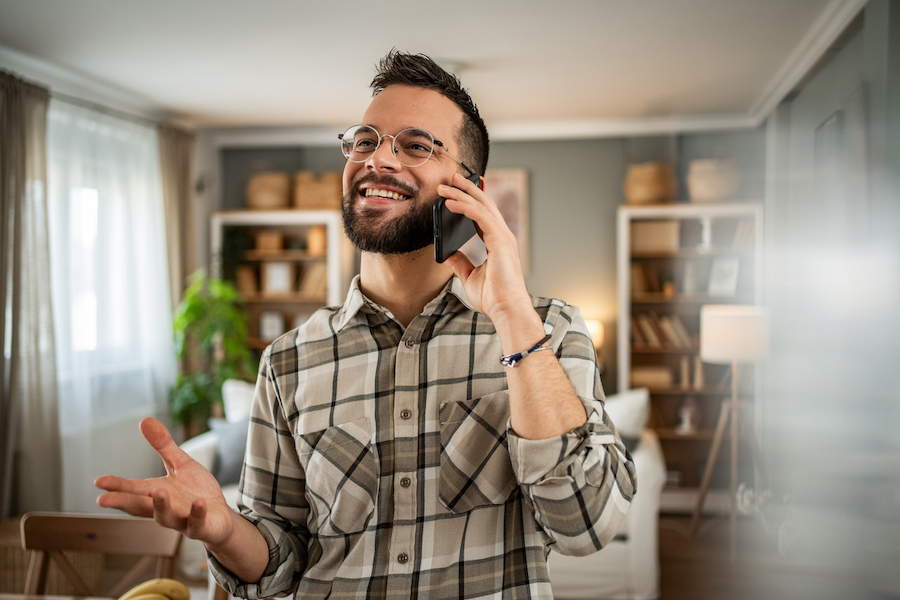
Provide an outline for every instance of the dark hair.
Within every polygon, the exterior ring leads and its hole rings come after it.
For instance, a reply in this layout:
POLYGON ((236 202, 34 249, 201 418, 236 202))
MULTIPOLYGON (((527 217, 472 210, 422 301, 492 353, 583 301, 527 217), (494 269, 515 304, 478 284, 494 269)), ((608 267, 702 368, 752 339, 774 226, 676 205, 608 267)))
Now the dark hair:
POLYGON ((378 62, 376 74, 371 83, 373 97, 391 85, 404 85, 437 91, 455 103, 464 113, 463 123, 457 135, 457 141, 461 147, 462 160, 483 176, 488 162, 489 142, 488 132, 475 104, 456 76, 446 71, 426 55, 403 53, 393 49, 378 62))

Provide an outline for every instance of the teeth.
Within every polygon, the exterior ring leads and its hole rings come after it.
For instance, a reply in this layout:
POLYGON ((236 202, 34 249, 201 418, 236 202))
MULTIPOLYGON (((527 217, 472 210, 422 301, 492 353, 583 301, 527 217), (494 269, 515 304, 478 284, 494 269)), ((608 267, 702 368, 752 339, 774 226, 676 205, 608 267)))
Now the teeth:
POLYGON ((406 199, 406 196, 400 195, 399 193, 381 189, 366 188, 365 193, 365 197, 376 197, 397 200, 406 199))

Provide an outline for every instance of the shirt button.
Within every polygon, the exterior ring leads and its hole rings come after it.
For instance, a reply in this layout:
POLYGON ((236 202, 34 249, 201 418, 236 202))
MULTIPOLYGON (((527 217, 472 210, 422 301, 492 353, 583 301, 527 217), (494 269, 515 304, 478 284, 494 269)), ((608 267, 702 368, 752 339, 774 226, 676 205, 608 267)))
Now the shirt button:
POLYGON ((406 553, 402 553, 398 555, 398 561, 402 564, 404 564, 408 562, 409 558, 407 554, 406 553))
POLYGON ((411 484, 411 479, 407 477, 405 477, 400 480, 400 483, 401 487, 408 488, 411 484))
POLYGON ((405 420, 409 419, 411 416, 411 412, 405 409, 400 412, 400 417, 405 420))
POLYGON ((412 348, 415 344, 415 342, 411 339, 407 339, 405 342, 406 347, 408 348, 412 348))

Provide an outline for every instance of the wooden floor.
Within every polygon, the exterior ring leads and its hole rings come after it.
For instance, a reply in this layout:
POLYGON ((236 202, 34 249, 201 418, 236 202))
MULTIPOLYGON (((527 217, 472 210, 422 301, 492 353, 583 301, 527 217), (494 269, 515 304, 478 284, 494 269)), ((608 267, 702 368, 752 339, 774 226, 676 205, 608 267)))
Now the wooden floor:
POLYGON ((660 543, 661 600, 858 600, 869 595, 860 593, 859 583, 843 575, 788 566, 777 550, 777 541, 767 536, 757 521, 745 517, 738 519, 737 556, 733 562, 730 553, 729 521, 727 516, 708 518, 702 521, 694 538, 688 539, 690 516, 661 515, 660 520, 660 543))

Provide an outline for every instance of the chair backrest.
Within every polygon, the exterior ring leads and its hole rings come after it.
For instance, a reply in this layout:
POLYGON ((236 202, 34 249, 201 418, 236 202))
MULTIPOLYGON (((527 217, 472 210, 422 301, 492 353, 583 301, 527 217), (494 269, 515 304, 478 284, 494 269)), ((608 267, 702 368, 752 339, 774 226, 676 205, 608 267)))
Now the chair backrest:
POLYGON ((179 532, 162 527, 155 520, 112 515, 96 515, 65 513, 43 513, 34 512, 23 515, 21 522, 22 545, 24 549, 33 551, 27 576, 25 594, 44 594, 49 564, 52 559, 63 574, 73 585, 78 596, 97 596, 96 591, 90 590, 76 570, 62 551, 92 552, 108 555, 141 555, 142 559, 105 595, 116 598, 135 585, 147 568, 156 562, 155 577, 172 577, 176 557, 183 537, 179 532))

